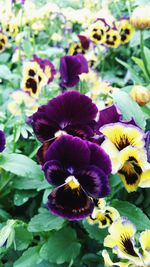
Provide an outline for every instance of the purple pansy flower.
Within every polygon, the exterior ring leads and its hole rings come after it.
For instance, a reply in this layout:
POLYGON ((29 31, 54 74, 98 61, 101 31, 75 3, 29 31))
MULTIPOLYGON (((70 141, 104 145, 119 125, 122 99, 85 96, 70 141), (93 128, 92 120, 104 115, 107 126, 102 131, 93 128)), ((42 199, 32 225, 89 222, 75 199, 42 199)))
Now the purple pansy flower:
POLYGON ((71 87, 72 87, 78 84, 80 80, 79 75, 83 73, 87 73, 88 71, 88 63, 84 56, 81 54, 76 54, 78 55, 69 56, 67 55, 61 58, 60 63, 60 75, 61 81, 60 85, 62 88, 71 87))
POLYGON ((79 220, 84 218, 88 216, 92 213, 94 207, 94 203, 93 198, 97 198, 104 197, 109 194, 110 190, 108 179, 108 175, 111 171, 111 164, 110 160, 108 156, 104 151, 104 150, 95 144, 83 140, 77 137, 73 137, 69 135, 65 135, 56 140, 48 149, 45 155, 45 163, 43 168, 46 178, 48 182, 56 187, 50 194, 48 198, 48 208, 52 213, 71 220, 79 220))
POLYGON ((40 159, 50 143, 63 134, 67 133, 71 135, 80 137, 83 139, 89 139, 94 133, 95 120, 98 110, 96 106, 90 98, 76 91, 68 91, 56 97, 49 101, 47 105, 42 105, 44 106, 39 107, 38 111, 31 116, 28 121, 32 126, 36 135, 40 141, 44 143, 38 154, 41 163, 42 159, 40 159))
POLYGON ((1 152, 5 149, 5 145, 6 141, 4 132, 0 130, 0 152, 1 152))
POLYGON ((43 71, 46 75, 48 79, 48 84, 53 81, 54 77, 56 73, 56 70, 54 66, 50 60, 46 59, 42 59, 37 56, 38 55, 33 55, 33 61, 36 61, 40 66, 43 71))

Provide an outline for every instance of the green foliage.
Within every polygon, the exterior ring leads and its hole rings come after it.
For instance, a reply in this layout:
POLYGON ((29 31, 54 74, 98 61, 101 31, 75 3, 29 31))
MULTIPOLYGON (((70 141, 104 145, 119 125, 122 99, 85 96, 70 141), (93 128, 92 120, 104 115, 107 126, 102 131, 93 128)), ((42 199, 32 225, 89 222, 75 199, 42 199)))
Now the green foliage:
POLYGON ((90 225, 85 219, 83 222, 83 225, 89 235, 90 238, 94 239, 100 243, 102 244, 107 233, 107 229, 102 229, 98 228, 98 225, 97 224, 93 225, 90 225))
POLYGON ((59 230, 63 227, 64 221, 65 220, 61 218, 53 215, 47 210, 43 208, 40 208, 39 210, 39 214, 34 216, 31 220, 28 225, 28 228, 29 232, 40 232, 44 231, 45 232, 53 230, 59 230))
POLYGON ((150 219, 143 213, 141 209, 130 203, 126 201, 116 200, 112 200, 111 205, 112 206, 118 210, 121 216, 124 216, 128 218, 132 223, 136 225, 137 229, 140 230, 150 229, 150 219))
MULTIPOLYGON (((108 233, 108 229, 99 229, 98 224, 90 225, 87 220, 79 221, 69 221, 54 215, 46 208, 48 196, 54 187, 48 183, 44 176, 41 166, 37 164, 37 152, 41 143, 36 139, 33 129, 27 122, 27 117, 35 112, 31 107, 27 108, 27 103, 19 103, 20 99, 16 99, 13 95, 16 91, 22 90, 22 72, 24 63, 32 59, 33 53, 42 58, 51 60, 57 71, 54 81, 43 87, 39 96, 33 97, 35 106, 44 105, 51 99, 61 93, 59 69, 61 57, 67 54, 70 43, 78 41, 78 33, 87 34, 87 28, 92 24, 91 14, 96 21, 93 15, 103 8, 104 1, 58 0, 27 0, 28 8, 20 3, 15 3, 9 9, 4 0, 0 0, 0 6, 1 10, 0 23, 3 31, 7 23, 16 27, 19 23, 18 34, 14 37, 7 34, 8 42, 5 50, 0 53, 0 128, 6 132, 6 147, 3 153, 0 153, 0 267, 103 267, 102 251, 104 247, 103 242, 108 233), (4 10, 6 9, 6 18, 11 10, 15 15, 13 20, 5 21, 4 10), (32 9, 34 5, 37 9, 43 8, 39 13, 32 9), (15 111, 9 109, 11 104, 15 111), (23 18, 26 11, 28 16, 23 18), (45 16, 41 14, 46 11, 45 16), (77 9, 81 9, 79 14, 77 9)), ((122 113, 125 120, 134 119, 138 126, 145 130, 150 130, 150 104, 140 107, 130 98, 129 93, 134 84, 150 87, 150 81, 145 68, 140 48, 140 31, 136 30, 130 42, 114 49, 90 43, 90 50, 84 54, 89 58, 94 58, 89 79, 85 76, 76 87, 70 88, 92 97, 101 109, 113 101, 122 113), (103 81, 107 81, 112 87, 116 87, 121 90, 104 93, 108 88, 103 88, 103 81), (93 72, 97 75, 92 82, 93 72)), ((121 215, 126 217, 136 225, 137 231, 142 231, 150 228, 150 210, 149 189, 140 189, 136 192, 129 194, 125 192, 124 185, 117 174, 111 174, 109 178, 111 192, 106 199, 107 204, 117 209, 121 215)), ((130 15, 136 6, 146 4, 150 0, 138 0, 132 1, 121 0, 117 1, 109 1, 108 8, 115 19, 130 15)), ((144 51, 149 72, 150 72, 150 32, 147 28, 144 32, 144 51)), ((18 2, 22 0, 11 1, 18 2)))
POLYGON ((15 260, 14 267, 33 267, 38 263, 40 263, 41 259, 39 258, 39 254, 40 246, 34 246, 36 247, 32 247, 26 250, 22 255, 16 262, 15 260))
POLYGON ((69 227, 66 227, 56 232, 52 232, 49 237, 47 242, 43 245, 40 251, 40 256, 45 260, 59 264, 61 264, 65 262, 73 263, 74 259, 79 255, 81 246, 79 242, 78 243, 77 238, 75 230, 69 227))
POLYGON ((129 120, 133 118, 137 124, 137 125, 143 129, 145 129, 146 123, 146 117, 137 103, 135 103, 127 93, 122 91, 118 91, 120 92, 116 92, 113 94, 113 98, 114 102, 122 113, 125 120, 129 120))

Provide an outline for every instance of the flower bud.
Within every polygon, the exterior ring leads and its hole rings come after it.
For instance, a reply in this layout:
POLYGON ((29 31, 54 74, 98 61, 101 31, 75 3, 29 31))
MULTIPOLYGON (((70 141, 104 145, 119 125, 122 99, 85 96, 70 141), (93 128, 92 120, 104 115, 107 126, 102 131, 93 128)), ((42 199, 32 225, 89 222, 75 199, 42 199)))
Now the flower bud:
POLYGON ((133 26, 138 29, 145 29, 150 27, 150 5, 146 5, 148 6, 140 6, 136 8, 135 9, 132 14, 130 21, 133 26))
POLYGON ((137 85, 133 86, 131 91, 130 94, 130 95, 134 101, 136 101, 140 106, 144 106, 146 104, 150 101, 150 92, 147 88, 140 85, 137 85))

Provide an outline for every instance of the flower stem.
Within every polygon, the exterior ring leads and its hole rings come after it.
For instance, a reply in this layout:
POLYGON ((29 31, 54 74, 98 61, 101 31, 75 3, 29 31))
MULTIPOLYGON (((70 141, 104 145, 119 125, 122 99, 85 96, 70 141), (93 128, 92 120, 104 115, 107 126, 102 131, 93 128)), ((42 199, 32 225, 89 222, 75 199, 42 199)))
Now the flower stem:
POLYGON ((147 75, 148 79, 150 79, 150 73, 148 68, 147 61, 145 56, 144 47, 144 32, 142 29, 140 32, 140 41, 141 55, 143 61, 145 72, 147 75))

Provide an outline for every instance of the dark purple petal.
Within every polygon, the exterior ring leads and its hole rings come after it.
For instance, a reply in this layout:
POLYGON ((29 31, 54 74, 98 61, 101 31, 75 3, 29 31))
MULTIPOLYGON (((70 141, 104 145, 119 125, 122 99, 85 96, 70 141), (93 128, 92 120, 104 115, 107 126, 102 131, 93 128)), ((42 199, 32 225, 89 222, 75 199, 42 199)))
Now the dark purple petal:
POLYGON ((110 174, 112 169, 111 162, 109 157, 106 153, 101 147, 96 144, 89 142, 88 143, 91 154, 90 155, 90 163, 91 165, 95 165, 99 168, 106 174, 110 174))
POLYGON ((61 84, 64 88, 64 86, 68 87, 72 87, 78 84, 79 80, 79 75, 83 73, 87 73, 88 71, 88 63, 84 56, 80 54, 76 54, 78 55, 70 56, 65 56, 61 58, 60 63, 60 68, 61 84))
POLYGON ((122 115, 117 109, 115 105, 113 105, 111 106, 106 108, 100 111, 99 118, 97 124, 97 128, 101 128, 102 126, 106 124, 118 122, 122 120, 122 115))
POLYGON ((36 61, 40 66, 43 70, 45 72, 46 67, 49 67, 50 73, 49 80, 48 78, 48 83, 49 83, 53 80, 56 73, 56 70, 54 66, 50 60, 46 59, 42 59, 37 56, 38 55, 33 55, 33 61, 36 61))
POLYGON ((41 112, 37 112, 31 116, 30 119, 30 124, 31 124, 36 135, 38 139, 42 142, 47 141, 52 138, 54 138, 54 134, 59 130, 59 128, 55 122, 51 121, 50 121, 46 118, 45 114, 39 113, 41 112))
POLYGON ((133 125, 139 127, 136 123, 134 119, 132 117, 131 119, 127 121, 123 120, 120 120, 120 122, 121 122, 128 125, 128 124, 133 125))
POLYGON ((55 133, 59 130, 65 130, 67 133, 67 126, 70 134, 71 130, 74 136, 76 131, 79 137, 79 133, 84 132, 84 137, 92 134, 94 126, 93 122, 97 114, 98 110, 96 106, 90 98, 76 91, 68 91, 56 97, 49 101, 47 105, 41 106, 36 113, 35 113, 28 119, 28 123, 32 125, 35 133, 41 142, 43 142, 53 138, 55 133))
POLYGON ((78 35, 78 37, 80 41, 83 48, 83 49, 87 50, 89 48, 90 44, 90 39, 83 35, 78 35))
POLYGON ((0 152, 2 152, 5 148, 6 141, 4 132, 0 130, 0 152))
POLYGON ((67 184, 66 184, 59 187, 58 187, 53 191, 51 193, 48 198, 48 209, 54 214, 70 220, 80 220, 85 218, 91 214, 94 208, 94 203, 92 199, 93 198, 88 197, 81 187, 72 190, 67 184))
POLYGON ((60 161, 63 167, 66 169, 66 168, 71 171, 72 170, 74 170, 76 168, 80 168, 84 166, 89 164, 90 156, 90 151, 86 142, 81 139, 77 137, 73 137, 69 135, 64 135, 57 139, 48 149, 45 155, 45 161, 56 160, 60 161))
POLYGON ((88 140, 91 136, 92 138, 94 134, 94 129, 91 129, 93 128, 87 125, 78 124, 76 125, 67 125, 69 126, 65 127, 65 131, 69 134, 73 136, 76 136, 81 138, 82 139, 88 140))
POLYGON ((107 196, 110 192, 109 181, 108 183, 108 178, 104 172, 98 168, 94 166, 89 166, 76 173, 75 172, 75 176, 82 187, 86 192, 88 195, 94 198, 99 198, 107 196))
POLYGON ((69 176, 69 172, 65 171, 62 166, 60 162, 56 160, 53 160, 46 162, 43 167, 43 172, 44 170, 45 176, 46 178, 49 183, 55 186, 59 186, 65 183, 65 181, 69 176))
POLYGON ((150 132, 149 130, 146 134, 145 141, 145 145, 147 153, 147 159, 150 164, 150 132))
POLYGON ((38 161, 42 166, 45 162, 45 155, 49 147, 52 143, 54 140, 50 140, 52 141, 44 142, 40 148, 38 149, 37 154, 37 159, 38 161))

